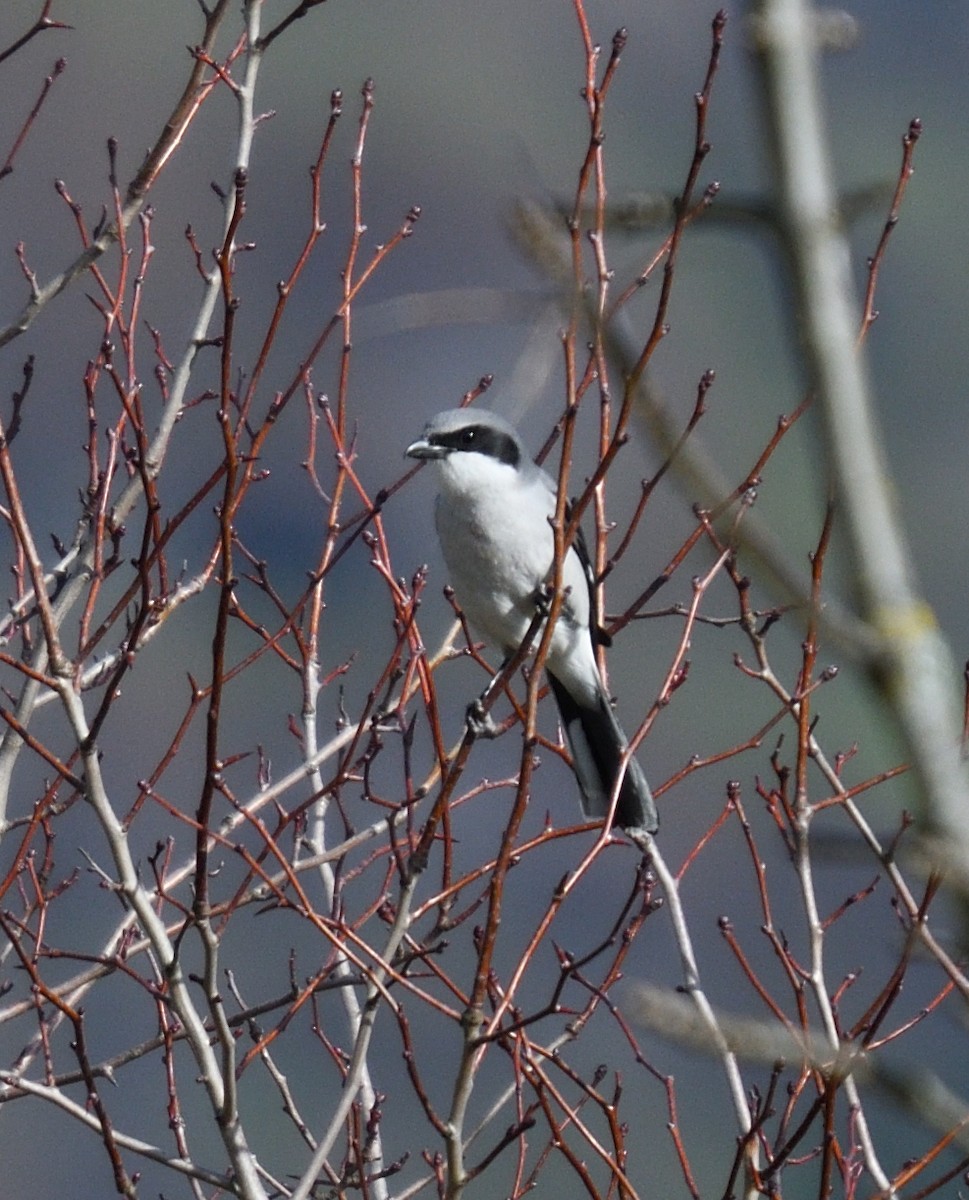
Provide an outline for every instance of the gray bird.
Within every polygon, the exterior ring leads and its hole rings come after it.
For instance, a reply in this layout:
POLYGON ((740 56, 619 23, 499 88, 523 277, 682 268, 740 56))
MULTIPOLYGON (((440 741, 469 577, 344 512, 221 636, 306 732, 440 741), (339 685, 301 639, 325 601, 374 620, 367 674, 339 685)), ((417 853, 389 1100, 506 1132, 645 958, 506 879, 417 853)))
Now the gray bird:
MULTIPOLYGON (((436 524, 442 550, 458 600, 470 622, 508 657, 516 652, 525 637, 549 579, 554 557, 554 536, 549 521, 556 509, 556 487, 550 476, 529 458, 515 429, 495 413, 471 408, 441 412, 427 424, 421 437, 407 447, 406 456, 435 462, 441 486, 436 505, 436 524)), ((553 634, 545 665, 569 744, 586 819, 606 818, 627 742, 599 675, 590 625, 592 570, 582 539, 577 539, 563 562, 562 583, 567 592, 553 634)), ((624 830, 654 832, 659 824, 651 791, 637 762, 630 757, 622 781, 613 821, 624 830)))

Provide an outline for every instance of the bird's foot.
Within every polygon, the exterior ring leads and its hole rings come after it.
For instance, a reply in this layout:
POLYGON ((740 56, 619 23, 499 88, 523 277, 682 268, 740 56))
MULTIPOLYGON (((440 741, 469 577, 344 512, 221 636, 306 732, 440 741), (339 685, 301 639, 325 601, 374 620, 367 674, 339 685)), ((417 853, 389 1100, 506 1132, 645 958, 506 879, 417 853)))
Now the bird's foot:
POLYGON ((546 618, 550 612, 552 600, 554 595, 554 590, 551 586, 543 585, 535 589, 532 597, 537 613, 546 618))
POLYGON ((468 707, 466 713, 466 725, 472 737, 496 738, 500 731, 490 713, 486 711, 480 698, 472 702, 468 707))

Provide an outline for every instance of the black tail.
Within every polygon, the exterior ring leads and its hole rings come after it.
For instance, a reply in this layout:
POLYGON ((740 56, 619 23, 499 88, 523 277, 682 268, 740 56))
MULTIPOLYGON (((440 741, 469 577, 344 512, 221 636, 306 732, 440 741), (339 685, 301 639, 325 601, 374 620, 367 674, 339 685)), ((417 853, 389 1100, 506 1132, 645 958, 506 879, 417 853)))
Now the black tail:
MULTIPOLYGON (((599 701, 594 707, 580 705, 558 680, 549 673, 548 678, 555 697, 572 754, 575 772, 582 795, 582 807, 586 818, 604 817, 608 814, 612 792, 628 742, 605 696, 600 693, 599 701)), ((640 829, 653 834, 658 828, 658 817, 650 788, 636 759, 631 756, 624 775, 613 822, 622 829, 640 829)))

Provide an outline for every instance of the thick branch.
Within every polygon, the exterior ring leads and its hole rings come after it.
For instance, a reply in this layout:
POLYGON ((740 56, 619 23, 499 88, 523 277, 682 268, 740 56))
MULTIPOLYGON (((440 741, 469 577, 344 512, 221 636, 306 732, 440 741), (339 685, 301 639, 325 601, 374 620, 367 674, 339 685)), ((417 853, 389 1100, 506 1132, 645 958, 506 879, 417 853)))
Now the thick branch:
POLYGON ((852 288, 849 250, 839 217, 822 116, 818 80, 817 14, 806 0, 762 0, 754 27, 774 154, 779 213, 797 288, 806 362, 822 408, 833 487, 850 536, 863 612, 878 638, 880 651, 873 672, 905 735, 922 788, 924 824, 944 840, 952 858, 966 861, 969 839, 964 813, 968 779, 960 751, 961 716, 954 665, 931 609, 919 593, 907 545, 892 500, 891 487, 878 432, 866 362, 857 345, 859 305, 852 288))

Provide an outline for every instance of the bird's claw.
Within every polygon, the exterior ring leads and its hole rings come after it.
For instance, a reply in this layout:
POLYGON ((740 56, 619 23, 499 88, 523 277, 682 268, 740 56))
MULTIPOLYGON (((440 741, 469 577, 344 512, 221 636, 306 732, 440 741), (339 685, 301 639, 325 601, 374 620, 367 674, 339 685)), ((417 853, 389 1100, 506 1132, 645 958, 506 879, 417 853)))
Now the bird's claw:
POLYGON ((485 709, 480 698, 469 704, 466 713, 466 724, 470 734, 474 737, 494 738, 498 736, 499 728, 489 713, 485 709))
POLYGON ((547 617, 550 612, 554 591, 550 586, 543 585, 537 588, 533 595, 534 604, 537 612, 544 617, 547 617))

